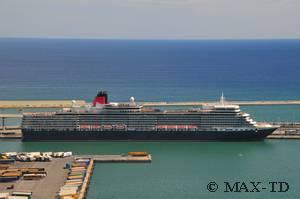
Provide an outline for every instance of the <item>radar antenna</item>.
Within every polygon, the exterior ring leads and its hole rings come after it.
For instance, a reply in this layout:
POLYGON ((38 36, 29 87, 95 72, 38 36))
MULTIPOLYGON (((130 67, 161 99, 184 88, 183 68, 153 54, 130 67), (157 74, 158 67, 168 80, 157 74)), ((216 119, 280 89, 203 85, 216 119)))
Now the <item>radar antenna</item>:
POLYGON ((225 103, 225 99, 223 91, 220 99, 220 102, 223 106, 225 103))
POLYGON ((72 100, 72 104, 71 107, 75 107, 76 105, 76 100, 72 100))
POLYGON ((135 98, 134 97, 130 97, 130 99, 129 100, 131 105, 136 105, 135 100, 135 98))

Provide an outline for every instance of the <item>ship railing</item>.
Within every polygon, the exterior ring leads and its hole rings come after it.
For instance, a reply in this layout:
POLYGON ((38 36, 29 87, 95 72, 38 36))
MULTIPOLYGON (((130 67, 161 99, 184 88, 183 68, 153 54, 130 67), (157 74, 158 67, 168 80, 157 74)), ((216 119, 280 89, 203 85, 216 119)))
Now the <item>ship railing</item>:
POLYGON ((46 132, 53 131, 76 131, 76 128, 28 128, 25 127, 21 129, 36 131, 48 131, 46 132))
POLYGON ((211 130, 220 131, 248 131, 255 130, 255 128, 249 127, 212 127, 211 130))
POLYGON ((198 126, 196 125, 156 125, 155 128, 157 131, 194 131, 198 129, 198 126))
POLYGON ((24 116, 34 116, 32 117, 39 116, 50 116, 55 114, 57 112, 29 112, 27 113, 23 113, 24 116))
POLYGON ((110 131, 119 130, 117 131, 121 130, 126 131, 127 129, 127 125, 121 124, 117 125, 78 125, 77 128, 78 130, 83 131, 95 130, 102 131, 110 131))

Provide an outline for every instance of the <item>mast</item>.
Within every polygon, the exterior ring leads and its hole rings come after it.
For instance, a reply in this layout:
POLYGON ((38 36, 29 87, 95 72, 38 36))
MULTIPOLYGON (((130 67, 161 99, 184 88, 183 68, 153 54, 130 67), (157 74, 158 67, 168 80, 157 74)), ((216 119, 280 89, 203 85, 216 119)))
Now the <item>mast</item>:
POLYGON ((223 91, 222 94, 220 98, 220 102, 223 106, 225 103, 225 99, 223 91))

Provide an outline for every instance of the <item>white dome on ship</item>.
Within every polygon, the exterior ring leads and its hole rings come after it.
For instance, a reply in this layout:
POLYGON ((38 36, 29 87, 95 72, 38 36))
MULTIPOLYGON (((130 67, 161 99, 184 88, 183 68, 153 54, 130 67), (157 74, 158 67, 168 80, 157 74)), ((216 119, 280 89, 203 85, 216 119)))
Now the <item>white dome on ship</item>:
POLYGON ((131 102, 135 102, 135 98, 134 97, 130 97, 129 101, 131 102))

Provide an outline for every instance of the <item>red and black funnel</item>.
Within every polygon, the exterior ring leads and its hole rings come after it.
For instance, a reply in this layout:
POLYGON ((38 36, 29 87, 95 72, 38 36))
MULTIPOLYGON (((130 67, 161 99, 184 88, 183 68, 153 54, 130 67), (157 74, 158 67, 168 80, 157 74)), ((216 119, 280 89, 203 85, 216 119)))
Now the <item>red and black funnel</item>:
POLYGON ((106 91, 100 91, 100 93, 99 91, 97 95, 94 99, 93 102, 93 106, 96 106, 98 104, 108 104, 108 96, 106 91))

